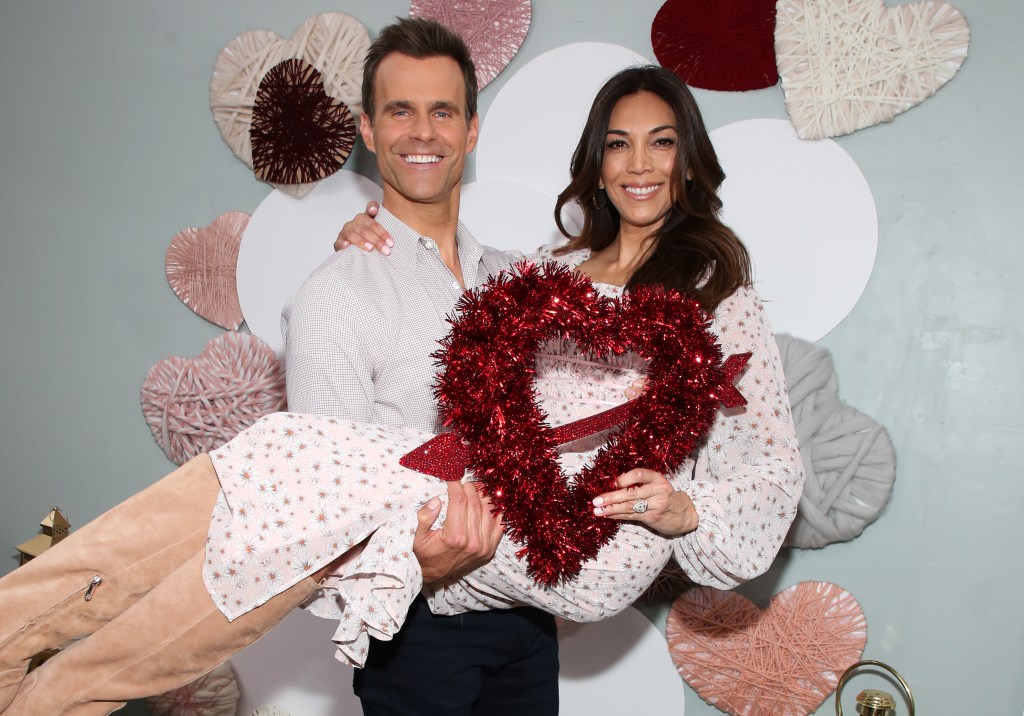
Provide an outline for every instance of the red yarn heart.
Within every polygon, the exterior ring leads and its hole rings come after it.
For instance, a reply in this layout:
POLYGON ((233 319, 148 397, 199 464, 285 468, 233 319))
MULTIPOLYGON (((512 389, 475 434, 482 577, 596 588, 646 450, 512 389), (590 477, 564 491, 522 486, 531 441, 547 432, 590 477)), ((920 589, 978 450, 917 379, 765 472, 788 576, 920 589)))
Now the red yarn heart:
POLYGON ((651 31, 652 45, 659 64, 680 76, 689 85, 704 89, 727 91, 744 91, 772 87, 778 80, 774 37, 777 0, 717 0, 711 4, 703 0, 668 0, 657 12, 651 31))
POLYGON ((595 556, 617 531, 620 523, 593 515, 592 498, 615 489, 615 478, 632 468, 644 467, 664 473, 672 472, 688 457, 710 429, 719 405, 736 406, 746 403, 731 382, 750 354, 735 356, 724 362, 714 336, 708 331, 709 317, 693 299, 656 287, 639 287, 618 300, 602 297, 585 277, 553 263, 541 268, 528 264, 517 267, 518 275, 501 274, 461 300, 452 329, 437 356, 443 368, 436 390, 446 424, 466 442, 467 464, 504 518, 510 538, 523 545, 530 575, 542 585, 577 575, 583 562, 595 556), (556 441, 535 401, 533 356, 543 341, 555 337, 574 340, 582 351, 603 355, 631 351, 648 360, 646 391, 634 401, 631 414, 610 437, 591 463, 569 482, 557 462, 556 441))
POLYGON ((813 712, 836 687, 840 674, 861 657, 867 638, 865 617, 855 598, 837 585, 825 582, 802 582, 775 595, 764 612, 740 594, 701 587, 683 594, 674 603, 667 620, 666 633, 671 656, 681 676, 705 701, 728 714, 748 716, 803 715, 813 712))

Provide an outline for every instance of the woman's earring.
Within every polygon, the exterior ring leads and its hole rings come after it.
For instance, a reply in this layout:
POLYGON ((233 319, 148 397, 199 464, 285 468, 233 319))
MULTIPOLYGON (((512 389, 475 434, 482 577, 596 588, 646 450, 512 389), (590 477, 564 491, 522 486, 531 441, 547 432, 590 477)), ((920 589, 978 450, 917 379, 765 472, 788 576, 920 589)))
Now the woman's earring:
POLYGON ((600 188, 595 194, 592 201, 595 208, 599 211, 603 211, 607 205, 607 197, 603 188, 600 188))

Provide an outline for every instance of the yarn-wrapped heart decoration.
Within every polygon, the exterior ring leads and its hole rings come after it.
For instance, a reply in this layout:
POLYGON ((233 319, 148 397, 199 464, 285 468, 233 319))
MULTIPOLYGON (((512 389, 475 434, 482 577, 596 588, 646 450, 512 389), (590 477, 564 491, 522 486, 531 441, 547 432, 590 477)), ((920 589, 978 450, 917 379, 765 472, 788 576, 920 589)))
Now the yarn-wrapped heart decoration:
POLYGON ((165 263, 167 280, 175 294, 192 310, 205 319, 225 329, 236 330, 244 320, 237 293, 236 278, 237 261, 241 239, 251 217, 243 212, 228 212, 218 217, 206 227, 191 227, 183 230, 173 237, 167 249, 165 263))
POLYGON ((893 445, 885 429, 870 417, 842 403, 838 395, 838 379, 828 350, 812 343, 781 334, 776 337, 784 371, 806 478, 796 518, 789 531, 785 544, 801 548, 818 548, 833 543, 853 539, 877 518, 891 497, 896 474, 896 462, 893 445))
POLYGON ((667 619, 666 632, 671 657, 683 679, 708 703, 733 716, 805 716, 815 710, 835 689, 842 671, 860 659, 867 639, 866 619, 854 596, 837 585, 825 582, 802 582, 775 595, 764 612, 740 594, 701 587, 687 592, 674 601, 667 619))
POLYGON ((241 697, 236 676, 229 660, 203 676, 182 686, 160 695, 147 698, 146 705, 151 716, 222 716, 236 713, 236 709, 241 697))
MULTIPOLYGON (((593 515, 592 498, 615 489, 615 478, 638 466, 669 474, 681 464, 710 430, 720 404, 735 407, 746 403, 732 383, 750 354, 722 359, 719 345, 708 329, 709 318, 696 301, 660 287, 639 286, 617 301, 601 296, 587 278, 555 264, 520 264, 512 274, 502 273, 460 300, 452 327, 436 356, 442 369, 435 389, 443 418, 477 480, 503 518, 510 538, 523 546, 518 555, 526 558, 528 572, 538 583, 550 585, 577 575, 583 562, 591 558, 615 535, 620 523, 593 515), (648 361, 646 390, 632 402, 629 414, 589 464, 570 481, 562 474, 555 448, 558 441, 535 400, 533 356, 544 340, 557 337, 574 340, 583 352, 600 356, 631 351, 648 361)), ((427 463, 440 461, 435 451, 426 449, 427 463)))
POLYGON ((409 16, 435 20, 458 33, 469 49, 473 60, 479 89, 487 85, 505 68, 521 47, 530 27, 532 12, 532 0, 412 0, 409 16))
POLYGON ((283 61, 270 70, 261 81, 254 106, 250 133, 254 171, 259 179, 276 184, 294 185, 319 181, 339 170, 348 158, 354 146, 356 130, 352 114, 343 102, 328 97, 324 90, 320 73, 308 63, 293 58, 283 61))
POLYGON ((284 370, 274 351, 254 335, 229 332, 212 339, 197 358, 168 357, 154 365, 147 374, 141 390, 141 400, 145 418, 156 441, 170 460, 180 465, 198 454, 216 449, 265 415, 284 409, 286 404, 284 370))
MULTIPOLYGON (((297 58, 320 72, 324 93, 332 99, 344 103, 354 114, 360 111, 363 60, 370 44, 369 33, 359 20, 345 13, 323 13, 308 18, 288 40, 268 30, 253 30, 240 34, 223 49, 215 62, 210 91, 211 110, 223 138, 235 155, 249 167, 254 168, 251 135, 254 108, 261 83, 269 71, 285 60, 297 58)), ((274 184, 278 189, 297 197, 305 195, 316 185, 316 181, 297 184, 274 184)))
POLYGON ((687 84, 698 88, 723 91, 746 91, 771 87, 778 82, 774 43, 776 0, 718 0, 709 3, 705 0, 668 0, 658 11, 652 24, 651 33, 652 45, 659 64, 677 74, 687 84))
POLYGON ((954 6, 941 2, 920 2, 886 8, 881 0, 778 0, 775 36, 776 54, 788 116, 801 139, 817 139, 845 135, 862 128, 893 120, 897 115, 923 102, 953 77, 967 56, 970 34, 966 19, 954 6))

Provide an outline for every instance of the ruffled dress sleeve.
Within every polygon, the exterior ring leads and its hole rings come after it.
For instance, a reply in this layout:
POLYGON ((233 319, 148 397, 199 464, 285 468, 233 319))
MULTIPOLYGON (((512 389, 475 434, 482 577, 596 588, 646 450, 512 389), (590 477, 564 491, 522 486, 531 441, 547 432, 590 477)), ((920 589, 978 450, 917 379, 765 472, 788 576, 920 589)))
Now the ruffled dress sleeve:
POLYGON ((736 383, 748 404, 741 408, 721 410, 704 446, 699 451, 695 468, 691 462, 670 478, 675 488, 687 492, 696 507, 699 525, 695 531, 673 541, 673 557, 695 583, 722 589, 730 588, 764 573, 773 561, 794 518, 804 480, 803 471, 781 361, 763 305, 752 288, 741 288, 721 303, 713 316, 712 330, 717 336, 725 356, 749 351, 753 355, 736 383))

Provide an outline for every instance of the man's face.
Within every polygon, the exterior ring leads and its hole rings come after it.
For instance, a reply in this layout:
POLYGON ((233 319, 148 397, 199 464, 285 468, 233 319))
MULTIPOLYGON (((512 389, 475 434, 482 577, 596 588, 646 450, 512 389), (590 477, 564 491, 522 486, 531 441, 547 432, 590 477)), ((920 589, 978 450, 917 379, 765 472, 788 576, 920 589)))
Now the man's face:
POLYGON ((361 118, 361 133, 367 147, 377 155, 377 162, 384 185, 384 203, 388 208, 401 210, 401 204, 436 205, 448 203, 457 197, 466 156, 475 147, 478 131, 478 117, 466 117, 464 80, 458 64, 449 57, 418 59, 393 52, 381 61, 375 77, 375 114, 372 125, 364 112, 361 118))

